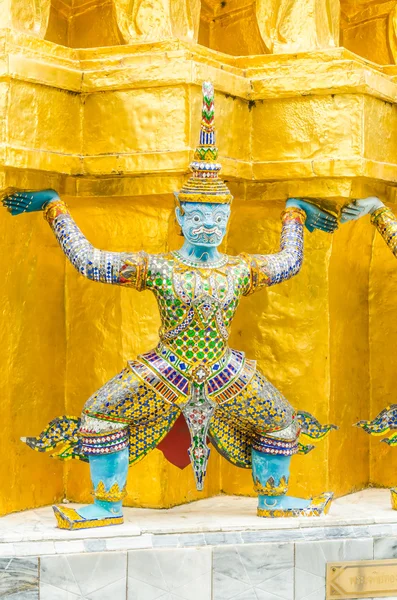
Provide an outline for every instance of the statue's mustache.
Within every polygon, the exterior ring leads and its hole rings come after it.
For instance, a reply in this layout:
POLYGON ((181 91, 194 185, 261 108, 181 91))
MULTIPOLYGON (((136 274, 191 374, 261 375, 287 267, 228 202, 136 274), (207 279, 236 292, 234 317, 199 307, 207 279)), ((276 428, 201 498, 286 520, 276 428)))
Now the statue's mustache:
POLYGON ((220 229, 216 226, 209 228, 202 225, 202 226, 192 230, 192 234, 195 235, 205 234, 206 235, 215 235, 219 237, 222 237, 222 233, 220 229))

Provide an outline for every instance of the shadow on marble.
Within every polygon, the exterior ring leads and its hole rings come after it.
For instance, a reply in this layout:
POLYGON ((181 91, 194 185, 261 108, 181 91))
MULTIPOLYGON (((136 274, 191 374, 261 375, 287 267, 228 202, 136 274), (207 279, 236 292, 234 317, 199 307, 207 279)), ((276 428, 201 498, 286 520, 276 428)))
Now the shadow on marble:
POLYGON ((38 600, 39 596, 38 585, 38 559, 27 557, 25 558, 0 558, 0 597, 9 600, 38 600))
POLYGON ((187 549, 157 550, 136 551, 128 553, 128 600, 211 600, 211 549, 203 548, 196 549, 188 548, 187 549))
POLYGON ((222 547, 214 548, 213 561, 213 600, 228 600, 232 598, 236 600, 294 600, 294 544, 274 544, 249 545, 241 547, 222 547))
POLYGON ((40 600, 126 600, 127 590, 127 553, 94 553, 96 554, 53 556, 43 556, 40 561, 40 600))
POLYGON ((333 562, 359 560, 369 560, 373 559, 373 539, 351 539, 349 540, 334 540, 319 542, 299 542, 295 544, 295 600, 325 600, 326 566, 327 562, 333 562))

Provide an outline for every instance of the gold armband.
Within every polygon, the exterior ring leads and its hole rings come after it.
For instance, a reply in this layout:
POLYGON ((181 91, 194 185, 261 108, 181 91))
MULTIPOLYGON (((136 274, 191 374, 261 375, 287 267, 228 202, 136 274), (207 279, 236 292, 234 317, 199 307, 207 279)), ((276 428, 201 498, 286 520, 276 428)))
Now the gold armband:
POLYGON ((61 214, 68 214, 68 208, 65 202, 61 200, 56 200, 48 203, 48 204, 44 209, 43 216, 46 221, 51 225, 56 218, 61 214))
POLYGON ((397 219, 391 210, 386 207, 381 207, 372 213, 371 217, 371 221, 377 229, 395 256, 397 257, 397 219))
POLYGON ((385 206, 384 206, 375 210, 371 215, 371 223, 375 225, 376 226, 383 215, 386 217, 390 217, 391 216, 394 220, 394 216, 390 209, 385 206))
POLYGON ((281 213, 281 219, 283 223, 290 221, 295 221, 303 225, 305 224, 306 219, 306 215, 305 211, 299 208, 295 207, 288 207, 281 213))
POLYGON ((147 276, 148 262, 148 255, 142 251, 133 255, 133 260, 127 259, 121 267, 119 279, 120 284, 128 287, 132 287, 140 291, 145 290, 147 276))

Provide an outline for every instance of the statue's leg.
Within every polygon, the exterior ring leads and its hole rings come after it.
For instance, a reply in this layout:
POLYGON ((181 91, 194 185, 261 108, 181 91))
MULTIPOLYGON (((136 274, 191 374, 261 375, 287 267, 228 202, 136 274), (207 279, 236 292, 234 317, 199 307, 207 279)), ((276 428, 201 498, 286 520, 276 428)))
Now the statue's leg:
POLYGON ((254 483, 254 488, 258 495, 258 516, 267 517, 300 516, 319 516, 326 513, 329 509, 333 494, 327 493, 322 494, 315 498, 304 499, 287 495, 290 470, 291 456, 283 455, 274 455, 259 451, 253 448, 252 453, 252 471, 254 483))
POLYGON ((77 509, 73 509, 63 506, 53 506, 59 527, 74 530, 84 528, 105 526, 123 523, 122 500, 125 495, 125 488, 128 470, 129 458, 128 446, 118 452, 89 457, 90 471, 93 488, 94 503, 77 509))
POLYGON ((78 514, 87 519, 114 516, 118 516, 122 517, 122 500, 126 494, 125 490, 129 463, 129 451, 127 447, 115 453, 89 457, 90 472, 93 489, 94 503, 77 510, 78 514))
POLYGON ((129 463, 129 445, 130 429, 147 424, 150 430, 150 424, 165 415, 170 407, 139 379, 130 369, 126 368, 118 375, 109 381, 88 400, 83 409, 79 434, 81 439, 81 451, 89 460, 94 499, 94 503, 77 509, 55 505, 54 510, 60 528, 77 529, 123 523, 122 501, 126 493, 125 489, 129 463))
POLYGON ((287 495, 291 458, 298 450, 298 441, 300 426, 295 411, 281 393, 257 371, 252 379, 242 392, 221 407, 227 412, 229 419, 233 419, 235 426, 246 432, 246 437, 250 440, 252 447, 252 469, 255 488, 258 494, 258 515, 271 517, 282 516, 316 516, 327 512, 333 494, 326 493, 312 499, 303 499, 287 495))

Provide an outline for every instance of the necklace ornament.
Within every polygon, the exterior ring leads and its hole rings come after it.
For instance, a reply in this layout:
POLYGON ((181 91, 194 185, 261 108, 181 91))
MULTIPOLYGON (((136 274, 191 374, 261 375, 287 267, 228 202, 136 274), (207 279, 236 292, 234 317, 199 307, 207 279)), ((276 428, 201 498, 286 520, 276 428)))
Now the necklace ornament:
POLYGON ((228 257, 226 255, 222 255, 220 258, 215 261, 210 261, 202 262, 204 261, 195 260, 187 258, 180 253, 180 251, 172 251, 171 254, 186 266, 205 269, 216 268, 222 267, 226 265, 228 261, 228 257))

